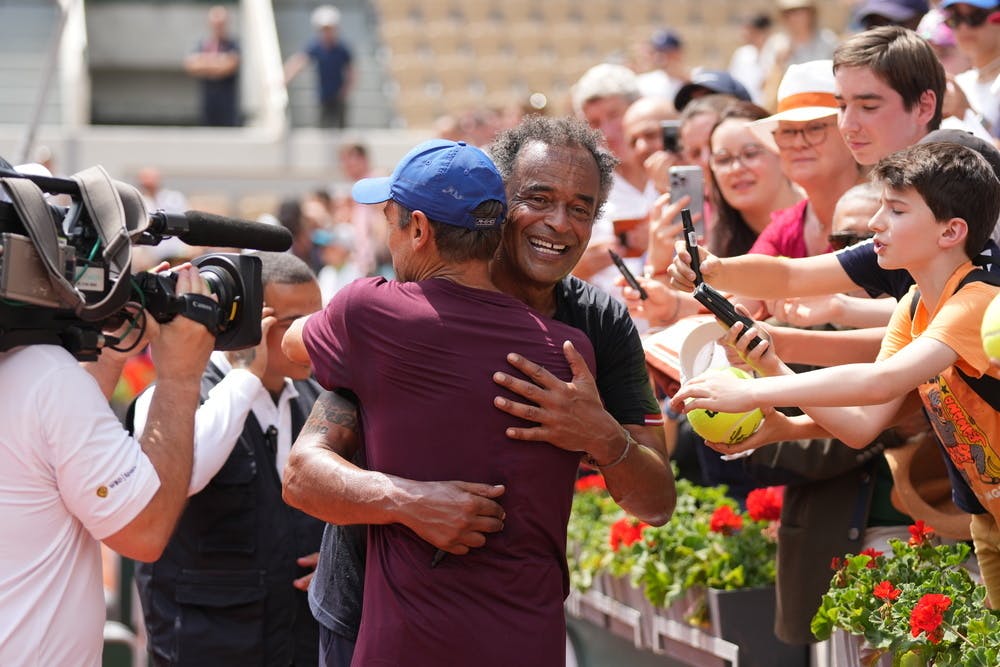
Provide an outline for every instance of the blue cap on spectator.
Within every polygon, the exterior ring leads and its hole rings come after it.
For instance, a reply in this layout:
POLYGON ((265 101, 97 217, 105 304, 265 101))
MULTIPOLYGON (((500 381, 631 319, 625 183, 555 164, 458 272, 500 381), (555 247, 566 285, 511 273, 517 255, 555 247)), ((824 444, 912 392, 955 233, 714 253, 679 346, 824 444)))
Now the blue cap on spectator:
POLYGON ((904 22, 921 17, 929 11, 929 5, 927 0, 868 0, 862 4, 857 13, 858 20, 863 21, 867 16, 878 15, 895 22, 904 22))
POLYGON ((374 204, 392 200, 411 210, 420 210, 433 221, 475 230, 499 226, 505 218, 506 201, 503 181, 495 165, 483 151, 466 143, 436 139, 421 143, 404 156, 389 177, 361 179, 352 187, 352 195, 355 201, 364 204, 374 204), (498 217, 480 218, 472 213, 477 207, 490 199, 503 203, 503 211, 498 217))
POLYGON ((653 48, 658 51, 668 51, 680 49, 682 46, 682 42, 679 36, 675 31, 668 29, 663 29, 655 32, 650 39, 650 43, 653 48))
POLYGON ((940 5, 941 10, 956 4, 966 4, 983 9, 994 9, 999 5, 995 0, 944 0, 940 5))
POLYGON ((677 111, 681 111, 700 92, 707 94, 726 94, 731 95, 742 101, 752 101, 747 89, 727 72, 720 70, 700 70, 693 74, 690 81, 682 86, 678 91, 674 99, 674 106, 677 111))

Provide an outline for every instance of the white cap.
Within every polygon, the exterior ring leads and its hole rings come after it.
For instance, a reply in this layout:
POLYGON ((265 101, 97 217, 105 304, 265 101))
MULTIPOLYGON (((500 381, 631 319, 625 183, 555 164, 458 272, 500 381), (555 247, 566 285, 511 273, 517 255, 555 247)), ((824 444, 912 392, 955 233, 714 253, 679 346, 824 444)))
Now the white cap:
POLYGON ((319 28, 331 26, 338 26, 340 22, 340 11, 335 7, 331 5, 321 5, 312 12, 311 18, 311 22, 314 28, 319 28))
POLYGON ((839 109, 835 94, 835 83, 832 60, 825 59, 790 65, 787 69, 779 85, 777 93, 777 112, 771 116, 751 123, 750 127, 756 136, 772 148, 777 149, 772 134, 780 121, 803 122, 836 115, 839 109))

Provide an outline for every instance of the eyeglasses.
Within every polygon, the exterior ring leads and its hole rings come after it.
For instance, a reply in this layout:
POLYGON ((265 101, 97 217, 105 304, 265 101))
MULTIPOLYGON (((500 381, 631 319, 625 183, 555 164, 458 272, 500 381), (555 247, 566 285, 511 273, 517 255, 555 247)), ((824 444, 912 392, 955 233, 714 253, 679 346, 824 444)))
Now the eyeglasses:
POLYGON ((730 168, 737 159, 745 167, 756 165, 766 152, 766 150, 761 144, 747 144, 735 155, 725 151, 714 153, 709 157, 709 164, 713 170, 719 171, 730 168))
POLYGON ((823 143, 827 136, 827 130, 834 122, 821 122, 810 123, 803 127, 795 128, 780 128, 772 132, 775 142, 779 148, 791 148, 795 147, 797 136, 801 134, 802 138, 808 146, 815 146, 823 143))
POLYGON ((967 25, 971 28, 975 28, 983 25, 994 11, 980 8, 974 8, 968 13, 959 13, 952 9, 945 10, 945 16, 944 23, 950 28, 954 29, 963 24, 967 25))
POLYGON ((828 237, 828 242, 834 250, 839 250, 853 245, 859 242, 872 238, 875 233, 860 233, 849 231, 832 232, 828 237))

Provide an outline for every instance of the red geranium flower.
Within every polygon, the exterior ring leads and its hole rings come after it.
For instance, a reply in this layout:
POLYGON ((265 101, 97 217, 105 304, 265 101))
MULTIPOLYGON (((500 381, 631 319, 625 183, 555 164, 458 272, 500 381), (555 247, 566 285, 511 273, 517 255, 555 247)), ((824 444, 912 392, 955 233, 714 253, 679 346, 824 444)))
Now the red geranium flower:
POLYGON ((609 539, 610 545, 613 551, 617 551, 621 548, 630 546, 641 539, 643 530, 650 525, 631 517, 624 517, 611 525, 609 539))
POLYGON ((951 600, 948 596, 940 594, 924 594, 912 610, 910 620, 912 637, 918 637, 922 631, 926 633, 928 640, 933 644, 939 643, 943 635, 943 630, 941 626, 944 620, 943 615, 951 604, 951 600))
POLYGON ((575 489, 577 492, 597 490, 607 490, 606 482, 602 474, 593 474, 578 478, 575 484, 575 489))
POLYGON ((843 566, 845 562, 843 558, 837 557, 833 557, 830 564, 830 568, 835 571, 840 570, 843 566))
POLYGON ((884 580, 875 586, 873 590, 873 595, 878 599, 889 601, 895 601, 901 594, 901 590, 894 587, 890 581, 884 580))
POLYGON ((908 528, 911 536, 908 543, 912 546, 918 546, 927 542, 934 533, 932 529, 926 525, 923 520, 918 520, 908 528))
POLYGON ((860 552, 860 555, 865 555, 870 557, 870 561, 866 564, 866 568, 873 569, 877 567, 876 559, 882 556, 885 553, 870 547, 860 552))
POLYGON ((730 534, 741 529, 743 525, 743 520, 741 516, 735 513, 731 507, 727 505, 722 505, 715 510, 710 520, 710 530, 718 533, 730 534))
POLYGON ((780 519, 782 506, 784 487, 766 487, 751 491, 747 497, 746 503, 748 512, 751 518, 756 521, 774 521, 780 519))

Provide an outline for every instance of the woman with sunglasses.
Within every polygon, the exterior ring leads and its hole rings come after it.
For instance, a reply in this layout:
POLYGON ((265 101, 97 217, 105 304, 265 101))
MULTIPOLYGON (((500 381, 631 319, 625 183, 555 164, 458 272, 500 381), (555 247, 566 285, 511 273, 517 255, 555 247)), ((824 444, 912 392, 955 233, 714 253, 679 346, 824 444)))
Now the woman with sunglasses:
POLYGON ((1000 4, 994 0, 944 0, 940 6, 946 25, 951 28, 960 51, 968 57, 972 64, 972 68, 954 76, 955 83, 962 89, 973 111, 979 114, 985 127, 996 137, 1000 131, 1000 25, 991 16, 1000 12, 1000 4))

